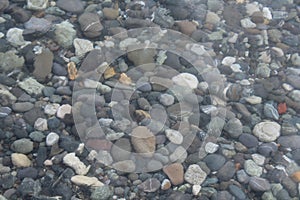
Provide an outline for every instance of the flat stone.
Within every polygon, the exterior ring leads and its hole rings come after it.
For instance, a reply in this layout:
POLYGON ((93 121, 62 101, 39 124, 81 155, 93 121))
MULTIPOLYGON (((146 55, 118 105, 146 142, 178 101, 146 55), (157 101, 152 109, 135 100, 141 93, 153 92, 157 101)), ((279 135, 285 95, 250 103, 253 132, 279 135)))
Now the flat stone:
POLYGON ((225 123, 224 130, 229 133, 230 136, 234 138, 238 138, 243 132, 243 126, 240 120, 236 118, 234 118, 230 119, 226 124, 225 123))
POLYGON ((97 37, 101 35, 101 30, 102 32, 103 27, 101 23, 98 15, 94 13, 84 13, 79 17, 78 21, 80 25, 81 29, 82 30, 84 35, 89 38, 93 38, 97 37))
POLYGON ((288 75, 287 78, 287 82, 292 86, 297 89, 300 89, 300 76, 298 75, 288 75))
POLYGON ((44 81, 49 74, 50 74, 52 70, 53 62, 54 57, 52 52, 48 49, 43 49, 42 53, 36 56, 35 59, 33 66, 34 66, 33 76, 39 81, 44 81))
POLYGON ((253 134, 261 141, 266 142, 271 142, 276 140, 280 135, 281 126, 278 123, 274 122, 261 122, 257 124, 256 124, 253 130, 253 134))
POLYGON ((135 171, 136 167, 135 163, 131 160, 124 160, 122 161, 118 161, 120 162, 113 163, 112 167, 117 170, 120 170, 121 171, 130 173, 135 171))
POLYGON ((249 185, 251 189, 257 192, 262 192, 270 190, 271 187, 269 181, 263 178, 255 177, 251 177, 249 181, 249 185))
POLYGON ((217 176, 221 181, 228 181, 234 176, 235 172, 235 167, 233 162, 229 161, 224 164, 222 168, 218 171, 217 176))
POLYGON ((91 177, 80 175, 76 175, 72 177, 71 180, 74 184, 80 186, 95 187, 99 187, 104 185, 103 183, 99 181, 96 177, 91 177))
POLYGON ((15 103, 12 105, 12 109, 16 112, 25 112, 30 110, 35 106, 31 103, 29 102, 24 102, 20 103, 15 103))
POLYGON ((111 154, 114 160, 117 161, 128 160, 131 154, 131 145, 129 139, 125 138, 120 138, 120 139, 116 141, 114 145, 112 146, 111 150, 111 154))
POLYGON ((198 88, 197 87, 199 82, 197 78, 193 74, 187 73, 182 73, 178 75, 173 77, 172 80, 174 83, 174 84, 185 87, 192 89, 198 88))
POLYGON ((299 149, 300 147, 300 136, 298 135, 292 135, 290 136, 280 136, 278 139, 278 143, 284 148, 299 149))
POLYGON ((241 23, 242 27, 247 29, 251 28, 255 28, 256 26, 256 24, 252 22, 250 18, 245 18, 241 20, 241 23))
POLYGON ((0 52, 0 61, 1 59, 0 67, 0 71, 7 72, 8 72, 12 71, 16 69, 21 69, 19 68, 23 67, 25 61, 23 57, 21 56, 16 55, 14 51, 8 51, 4 53, 0 52))
POLYGON ((143 156, 147 157, 151 157, 155 151, 156 139, 154 135, 151 131, 149 131, 147 127, 139 126, 134 129, 133 130, 131 136, 131 142, 133 146, 137 153, 139 153, 143 156))
POLYGON ((210 153, 211 153, 211 154, 216 152, 219 148, 219 145, 211 142, 207 142, 209 143, 206 143, 204 148, 205 150, 205 152, 210 153))
POLYGON ((45 33, 50 30, 52 24, 49 20, 42 18, 38 18, 34 16, 33 16, 25 23, 24 24, 25 28, 31 30, 37 31, 43 33, 45 33))
POLYGON ((217 154, 210 154, 205 157, 203 161, 204 161, 209 169, 213 171, 217 171, 218 170, 225 164, 226 160, 224 156, 217 154))
POLYGON ((17 140, 12 143, 11 148, 14 151, 18 153, 22 153, 25 154, 30 153, 33 149, 33 142, 31 140, 24 138, 17 140))
POLYGON ((204 181, 206 178, 207 174, 202 170, 200 166, 196 164, 191 164, 193 165, 190 165, 185 173, 184 178, 187 182, 193 185, 201 185, 204 181))
POLYGON ((18 47, 22 46, 23 45, 31 43, 26 41, 25 41, 23 37, 23 29, 17 28, 11 28, 7 31, 6 36, 6 38, 8 42, 10 42, 13 46, 18 47))
POLYGON ((93 43, 91 41, 84 39, 76 38, 75 40, 74 38, 73 44, 75 48, 75 52, 76 56, 82 57, 83 56, 87 53, 94 49, 93 47, 93 43))
POLYGON ((175 163, 164 167, 163 170, 166 175, 167 173, 167 175, 171 181, 173 185, 178 185, 183 183, 184 179, 184 170, 182 164, 178 163, 175 163))
POLYGON ((166 136, 172 143, 177 144, 181 144, 183 142, 183 138, 182 134, 178 131, 172 129, 168 129, 166 130, 165 131, 166 136))
POLYGON ((239 137, 239 141, 244 145, 249 148, 252 148, 258 146, 258 139, 254 136, 251 134, 241 134, 239 137))
POLYGON ((84 2, 80 0, 58 0, 56 3, 57 7, 61 8, 61 9, 66 11, 68 12, 77 13, 75 14, 82 13, 84 10, 84 2))
POLYGON ((82 175, 86 175, 89 170, 90 166, 86 167, 84 163, 80 161, 80 159, 74 154, 76 153, 69 153, 63 157, 63 163, 68 166, 72 168, 77 173, 75 174, 82 175))
POLYGON ((249 103, 253 105, 260 104, 262 102, 262 98, 258 96, 251 96, 244 99, 249 103))
POLYGON ((31 10, 41 10, 46 9, 48 4, 48 0, 27 0, 27 8, 31 10))
POLYGON ((299 102, 300 102, 300 90, 293 90, 290 94, 290 96, 294 101, 299 102))
POLYGON ((105 185, 103 185, 105 186, 97 187, 93 190, 90 198, 92 199, 90 200, 107 200, 112 196, 112 192, 109 186, 105 185))
POLYGON ((76 36, 76 30, 74 30, 73 25, 67 21, 63 21, 63 22, 54 25, 55 30, 54 33, 54 38, 56 42, 64 48, 68 48, 71 47, 76 36))
POLYGON ((37 80, 31 77, 29 78, 28 78, 21 82, 19 82, 18 86, 22 88, 24 90, 30 95, 41 95, 44 87, 44 85, 40 84, 37 80))
POLYGON ((18 153, 13 153, 11 156, 11 158, 12 162, 15 167, 28 167, 32 165, 32 163, 26 155, 18 153))
POLYGON ((187 157, 187 152, 185 148, 181 146, 178 146, 171 154, 169 157, 171 162, 184 162, 187 157))
POLYGON ((268 103, 267 102, 264 106, 264 112, 265 116, 272 119, 277 120, 279 119, 279 114, 277 110, 272 104, 268 103))

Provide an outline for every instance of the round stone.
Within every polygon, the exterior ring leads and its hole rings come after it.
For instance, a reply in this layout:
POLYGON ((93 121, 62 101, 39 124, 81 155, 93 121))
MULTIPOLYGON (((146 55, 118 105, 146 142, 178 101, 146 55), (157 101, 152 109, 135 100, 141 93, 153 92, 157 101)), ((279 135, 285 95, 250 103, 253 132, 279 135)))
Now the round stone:
POLYGON ((33 142, 31 140, 24 138, 17 140, 13 142, 11 146, 12 150, 14 150, 16 152, 25 154, 30 153, 33 149, 33 142))
POLYGON ((208 153, 214 153, 218 150, 219 146, 220 145, 210 142, 208 142, 205 146, 205 151, 208 153))
POLYGON ((160 103, 164 105, 165 106, 169 106, 173 104, 175 100, 174 96, 173 96, 169 94, 164 94, 160 95, 159 99, 160 103))
POLYGON ((253 130, 253 134, 257 137, 258 137, 259 140, 263 142, 271 142, 276 140, 280 135, 281 126, 278 123, 274 122, 261 122, 257 124, 256 124, 253 130))
POLYGON ((185 173, 184 177, 185 181, 186 181, 191 184, 196 185, 201 185, 204 181, 206 178, 207 174, 202 170, 200 166, 196 164, 191 164, 193 165, 190 165, 185 173))
POLYGON ((59 141, 59 135, 56 133, 52 132, 48 134, 46 138, 46 142, 47 146, 51 146, 55 144, 59 141))
POLYGON ((48 130, 48 128, 47 119, 39 118, 35 121, 34 126, 34 128, 39 131, 43 131, 48 130))
POLYGON ((23 154, 18 153, 14 153, 11 155, 11 159, 14 166, 19 167, 27 167, 31 166, 32 163, 31 162, 27 156, 23 154))
POLYGON ((64 118, 66 114, 71 114, 72 107, 70 106, 72 105, 66 104, 63 105, 58 108, 56 113, 57 117, 62 119, 64 118))
POLYGON ((261 166, 260 168, 253 160, 246 160, 244 164, 245 171, 251 176, 257 176, 257 177, 261 176, 263 170, 261 166))
POLYGON ((168 129, 166 130, 165 131, 166 136, 172 143, 177 144, 181 144, 183 142, 183 138, 182 134, 178 131, 172 129, 168 129))
POLYGON ((193 89, 197 88, 199 82, 197 78, 193 74, 187 73, 182 73, 178 75, 173 77, 172 80, 175 84, 180 86, 187 87, 191 89, 193 89))

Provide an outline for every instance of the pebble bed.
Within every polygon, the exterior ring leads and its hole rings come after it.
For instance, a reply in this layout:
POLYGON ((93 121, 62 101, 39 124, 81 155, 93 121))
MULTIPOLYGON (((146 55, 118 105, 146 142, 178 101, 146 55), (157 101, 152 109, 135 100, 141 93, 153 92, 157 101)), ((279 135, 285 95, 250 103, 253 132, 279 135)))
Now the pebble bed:
POLYGON ((121 0, 117 1, 105 0, 0 0, 0 199, 70 200, 151 199, 186 200, 192 199, 207 200, 251 200, 299 200, 300 193, 300 0, 147 0, 139 1, 121 0))

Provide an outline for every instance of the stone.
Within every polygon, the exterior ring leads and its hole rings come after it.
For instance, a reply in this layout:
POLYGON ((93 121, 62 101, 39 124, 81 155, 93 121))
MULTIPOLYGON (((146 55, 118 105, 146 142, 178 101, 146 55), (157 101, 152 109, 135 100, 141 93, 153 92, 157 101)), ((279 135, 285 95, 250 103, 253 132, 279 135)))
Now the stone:
POLYGON ((25 167, 29 167, 33 164, 32 163, 26 155, 18 153, 14 153, 11 155, 11 159, 14 166, 20 168, 25 167))
POLYGON ((128 160, 131 154, 131 145, 129 139, 125 138, 120 138, 120 139, 116 141, 114 145, 113 145, 111 150, 111 154, 114 160, 117 161, 128 160))
POLYGON ((290 94, 290 96, 294 101, 299 102, 300 102, 300 90, 293 90, 290 94))
POLYGON ((228 181, 234 176, 235 172, 235 167, 233 162, 229 161, 224 164, 222 168, 218 171, 217 176, 221 181, 228 181))
POLYGON ((236 58, 235 57, 227 56, 228 57, 224 57, 221 63, 221 64, 226 66, 230 66, 236 62, 236 58))
POLYGON ((24 90, 30 95, 41 95, 44 87, 45 87, 45 86, 41 84, 35 79, 31 77, 26 79, 25 80, 18 83, 18 86, 22 88, 24 90))
POLYGON ((193 22, 194 21, 182 20, 183 21, 178 21, 174 23, 178 26, 180 32, 189 36, 197 29, 197 23, 193 22))
POLYGON ((76 176, 72 176, 71 181, 76 185, 80 186, 95 187, 100 187, 105 185, 101 182, 95 177, 91 177, 80 175, 74 175, 76 176))
POLYGON ((279 137, 277 142, 284 148, 299 149, 300 147, 300 136, 298 135, 292 135, 290 136, 281 136, 279 137))
POLYGON ((25 112, 30 110, 35 106, 31 103, 29 102, 22 102, 18 103, 15 103, 12 105, 12 109, 16 112, 25 112))
POLYGON ((95 188, 92 193, 90 198, 92 199, 90 200, 108 200, 112 195, 113 194, 110 188, 108 187, 110 186, 105 185, 104 186, 98 187, 95 188))
POLYGON ((239 137, 239 141, 248 148, 252 148, 258 146, 258 139, 256 137, 251 134, 248 134, 244 133, 246 134, 241 134, 239 137))
POLYGON ((257 165, 262 166, 264 165, 265 161, 265 157, 259 154, 252 154, 252 158, 257 165))
POLYGON ((24 138, 17 140, 12 143, 11 148, 14 151, 18 153, 22 153, 25 154, 30 153, 33 149, 33 142, 31 140, 24 138))
POLYGON ((53 104, 47 104, 44 108, 44 113, 51 116, 55 115, 57 111, 60 106, 60 105, 55 103, 53 104))
POLYGON ((46 77, 50 74, 52 70, 53 62, 54 57, 52 52, 48 49, 43 49, 41 54, 40 54, 35 57, 34 65, 33 63, 34 68, 33 75, 38 81, 45 81, 46 77))
POLYGON ((0 71, 4 72, 8 72, 12 71, 16 69, 21 69, 19 68, 23 67, 25 61, 23 57, 21 56, 16 55, 14 51, 8 51, 4 53, 0 52, 0 61, 1 59, 0 67, 0 71))
POLYGON ((2 13, 9 5, 9 1, 7 0, 0 0, 0 13, 2 13))
POLYGON ((225 164, 226 160, 224 156, 217 154, 210 154, 205 157, 203 161, 205 162, 208 168, 212 171, 216 171, 218 170, 225 164))
POLYGON ((89 38, 93 38, 97 37, 101 35, 101 30, 102 32, 103 27, 101 23, 98 15, 94 13, 84 13, 79 17, 78 21, 80 25, 81 29, 82 30, 84 35, 89 38))
POLYGON ((106 165, 111 165, 113 163, 113 159, 110 153, 107 151, 99 150, 101 151, 98 151, 97 157, 96 155, 97 160, 106 165))
MULTIPOLYGON (((135 66, 139 66, 141 65, 148 64, 148 66, 147 67, 151 68, 150 69, 154 67, 153 63, 155 63, 154 58, 156 55, 156 50, 151 48, 147 49, 148 48, 141 50, 135 50, 135 46, 133 51, 129 49, 133 47, 131 46, 130 45, 128 50, 130 52, 126 53, 128 54, 128 59, 133 62, 135 66)), ((145 68, 145 66, 142 67, 145 68)), ((136 43, 135 45, 137 45, 136 43)), ((120 44, 121 46, 121 43, 120 44)))
POLYGON ((56 42, 64 48, 68 48, 71 47, 76 36, 76 30, 74 29, 72 24, 67 21, 63 21, 63 22, 54 25, 54 38, 56 42))
POLYGON ((137 186, 140 188, 145 192, 155 192, 160 188, 161 184, 159 180, 155 178, 150 178, 148 179, 139 185, 137 186))
POLYGON ((224 130, 229 133, 230 136, 234 138, 238 138, 243 132, 243 126, 240 120, 236 118, 234 118, 230 119, 226 124, 225 123, 224 130))
POLYGON ((249 185, 252 190, 258 192, 262 192, 270 190, 271 188, 269 181, 263 178, 255 177, 251 177, 249 181, 249 185))
POLYGON ((181 146, 178 146, 171 154, 169 157, 171 162, 184 162, 187 157, 187 152, 185 148, 181 146))
POLYGON ((260 78, 266 78, 270 77, 271 73, 271 69, 267 66, 269 65, 263 64, 259 64, 255 72, 256 75, 260 78))
POLYGON ((48 20, 43 18, 38 18, 34 16, 33 16, 25 23, 24 24, 25 28, 31 30, 36 31, 41 33, 45 33, 50 30, 50 29, 52 25, 51 21, 48 20))
POLYGON ((163 190, 167 190, 171 188, 171 184, 170 180, 166 179, 164 179, 161 184, 161 189, 163 190))
POLYGON ((31 195, 34 196, 38 196, 41 191, 41 185, 40 181, 36 180, 36 181, 31 178, 24 178, 18 188, 17 191, 23 197, 31 195))
POLYGON ((112 167, 117 170, 130 173, 135 171, 136 167, 135 163, 131 160, 125 160, 121 161, 113 163, 112 167))
POLYGON ((47 135, 46 140, 46 144, 47 146, 51 146, 58 143, 59 139, 59 135, 57 133, 51 132, 47 135))
POLYGON ((57 7, 62 8, 60 9, 67 11, 67 12, 76 13, 74 14, 82 13, 84 10, 84 2, 80 0, 58 0, 56 3, 57 7))
POLYGON ((109 20, 113 20, 117 19, 119 15, 119 11, 118 9, 110 8, 105 7, 105 8, 102 9, 103 14, 105 18, 109 20))
POLYGON ((48 4, 48 0, 27 0, 27 8, 31 10, 41 10, 46 9, 48 4))
POLYGON ((249 103, 253 105, 260 104, 262 102, 262 98, 258 96, 250 96, 244 99, 249 103))
POLYGON ((172 143, 177 144, 181 144, 183 141, 183 137, 181 133, 179 131, 171 129, 168 129, 166 130, 165 131, 166 136, 172 143))
POLYGON ((229 187, 228 187, 231 194, 233 194, 233 196, 234 196, 238 199, 246 199, 246 195, 243 190, 239 187, 235 185, 229 185, 229 187))
POLYGON ((66 68, 59 64, 55 62, 54 61, 52 68, 52 73, 59 76, 66 76, 68 73, 66 68))
POLYGON ((8 42, 10 42, 14 47, 18 47, 31 43, 26 41, 25 41, 23 37, 23 29, 17 28, 11 28, 7 31, 6 36, 6 38, 8 42))
POLYGON ((66 154, 63 158, 63 163, 68 166, 72 168, 77 173, 75 174, 82 175, 86 175, 89 170, 90 166, 86 167, 84 163, 80 161, 80 159, 74 154, 76 153, 70 153, 66 154))
POLYGON ((76 38, 75 40, 74 38, 73 44, 75 48, 75 52, 76 56, 81 57, 82 57, 87 53, 94 49, 93 47, 93 43, 91 41, 84 39, 76 38))
POLYGON ((220 18, 216 13, 208 11, 206 15, 206 23, 214 24, 218 24, 220 22, 220 18))
POLYGON ((211 154, 216 152, 219 148, 219 145, 211 142, 207 142, 209 143, 206 143, 204 148, 206 153, 211 153, 211 154))
POLYGON ((256 176, 258 177, 262 175, 263 168, 258 166, 253 160, 246 160, 244 164, 244 168, 248 175, 249 174, 251 176, 256 176))
POLYGON ((138 126, 132 130, 131 138, 131 142, 133 146, 137 153, 141 154, 143 156, 147 157, 151 157, 155 151, 156 139, 153 133, 146 127, 142 126, 138 126))
POLYGON ((241 20, 241 23, 242 27, 248 29, 257 27, 256 26, 256 24, 252 22, 250 18, 245 18, 241 20))
POLYGON ((72 106, 68 104, 64 104, 62 105, 57 109, 56 116, 61 119, 64 119, 65 115, 70 114, 71 114, 72 110, 72 106))
POLYGON ((38 131, 34 131, 30 133, 29 136, 33 141, 38 142, 42 142, 44 140, 45 136, 42 132, 38 131))
POLYGON ((186 87, 190 89, 194 89, 197 88, 199 82, 197 78, 197 77, 192 74, 188 73, 182 73, 178 75, 173 77, 172 80, 174 83, 175 84, 181 86, 186 87))
POLYGON ((293 87, 297 89, 300 89, 300 76, 298 75, 288 75, 287 78, 287 82, 293 87))
POLYGON ((295 53, 291 56, 291 60, 293 64, 294 65, 298 67, 300 67, 300 57, 299 53, 295 53))
POLYGON ((279 114, 276 108, 271 104, 270 103, 266 103, 264 106, 264 115, 269 118, 276 120, 280 119, 279 118, 279 114))
POLYGON ((196 164, 193 164, 189 166, 185 173, 184 178, 187 182, 193 185, 201 185, 205 180, 207 175, 206 172, 203 171, 200 166, 196 164))
POLYGON ((280 135, 281 126, 278 123, 274 122, 261 122, 257 124, 256 124, 253 130, 253 134, 257 137, 258 137, 259 140, 263 142, 272 142, 276 140, 280 135))
POLYGON ((168 177, 171 181, 173 185, 178 185, 183 183, 184 179, 184 170, 182 164, 178 163, 173 163, 173 164, 165 166, 163 169, 164 172, 168 177))
POLYGON ((48 128, 47 119, 41 118, 37 118, 37 119, 34 124, 34 128, 39 131, 44 131, 48 130, 48 128))
POLYGON ((278 150, 278 145, 277 147, 276 143, 272 142, 273 143, 264 143, 259 146, 257 150, 259 151, 257 152, 266 157, 268 157, 272 155, 278 150))
POLYGON ((249 177, 245 171, 244 170, 240 170, 238 171, 237 172, 237 180, 242 183, 248 183, 249 181, 249 177))

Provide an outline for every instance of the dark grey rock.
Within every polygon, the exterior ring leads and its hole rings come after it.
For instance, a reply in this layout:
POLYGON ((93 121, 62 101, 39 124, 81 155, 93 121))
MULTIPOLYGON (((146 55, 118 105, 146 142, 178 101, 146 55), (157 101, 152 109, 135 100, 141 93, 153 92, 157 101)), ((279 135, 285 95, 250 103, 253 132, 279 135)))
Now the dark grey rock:
POLYGON ((278 138, 278 142, 282 147, 286 148, 299 149, 300 147, 300 136, 298 135, 293 135, 289 136, 281 136, 278 138))
POLYGON ((12 105, 12 109, 16 112, 25 112, 30 110, 35 106, 31 103, 29 102, 24 102, 20 103, 15 103, 12 105))
POLYGON ((38 174, 38 170, 36 168, 32 167, 27 167, 29 168, 26 168, 18 170, 17 175, 17 176, 19 179, 23 179, 27 177, 28 178, 36 179, 36 178, 38 174))
POLYGON ((97 37, 101 35, 101 30, 102 32, 103 27, 101 23, 98 15, 94 13, 84 13, 79 17, 78 21, 80 25, 81 29, 86 37, 93 38, 97 37))
POLYGON ((258 152, 264 156, 267 157, 269 157, 276 152, 277 152, 278 148, 278 146, 274 143, 265 143, 261 144, 258 148, 258 152))
POLYGON ((58 7, 68 12, 77 13, 75 14, 82 13, 84 10, 84 5, 85 5, 83 1, 79 0, 58 0, 56 4, 58 7))
POLYGON ((25 154, 30 153, 33 149, 33 142, 31 140, 24 138, 22 139, 20 139, 13 142, 11 146, 11 149, 18 153, 22 153, 25 154))
POLYGON ((131 145, 129 140, 125 138, 122 138, 115 142, 115 143, 111 150, 111 154, 114 160, 116 161, 120 161, 129 159, 129 157, 131 153, 131 145))
POLYGON ((271 187, 269 181, 263 178, 255 177, 251 177, 249 181, 249 185, 252 190, 257 192, 261 192, 270 190, 271 187))
POLYGON ((61 65, 55 62, 54 61, 52 68, 52 73, 59 76, 64 76, 68 75, 67 69, 61 65))
POLYGON ((258 139, 254 136, 250 134, 241 134, 239 137, 239 141, 244 145, 249 148, 257 147, 258 145, 258 139))
POLYGON ((233 162, 229 161, 218 171, 217 176, 221 181, 228 181, 234 176, 235 172, 235 167, 233 162))
POLYGON ((110 186, 104 185, 106 186, 97 187, 94 189, 91 195, 91 200, 105 200, 109 199, 112 194, 112 192, 109 187, 110 186))
POLYGON ((229 185, 229 189, 230 193, 238 199, 246 199, 246 195, 243 190, 239 187, 235 185, 229 185))
POLYGON ((232 118, 234 119, 230 119, 226 124, 225 123, 224 130, 229 133, 230 136, 234 138, 238 138, 243 132, 243 126, 239 119, 235 118, 232 118))
POLYGON ((17 190, 21 193, 22 196, 26 198, 28 195, 33 196, 38 196, 38 195, 41 191, 41 185, 39 181, 35 181, 31 178, 24 178, 17 190))
POLYGON ((276 195, 276 199, 279 200, 284 200, 291 199, 291 198, 288 192, 286 191, 288 190, 283 189, 279 191, 276 195))
POLYGON ((221 155, 217 154, 211 154, 207 156, 206 156, 203 161, 207 164, 206 165, 211 169, 209 170, 215 171, 219 170, 225 163, 226 161, 225 157, 221 155))

